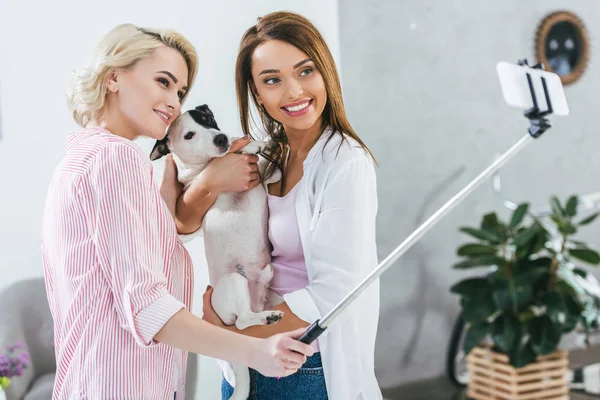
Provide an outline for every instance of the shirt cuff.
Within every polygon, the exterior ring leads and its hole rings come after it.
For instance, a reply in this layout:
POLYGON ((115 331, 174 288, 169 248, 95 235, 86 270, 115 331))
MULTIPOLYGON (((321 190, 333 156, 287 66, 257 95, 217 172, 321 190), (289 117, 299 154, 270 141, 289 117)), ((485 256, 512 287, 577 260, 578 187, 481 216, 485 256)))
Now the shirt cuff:
POLYGON ((159 344, 156 340, 155 342, 154 337, 171 318, 178 312, 186 306, 168 293, 167 293, 151 303, 140 311, 135 318, 135 328, 137 332, 136 339, 141 346, 147 347, 159 344))

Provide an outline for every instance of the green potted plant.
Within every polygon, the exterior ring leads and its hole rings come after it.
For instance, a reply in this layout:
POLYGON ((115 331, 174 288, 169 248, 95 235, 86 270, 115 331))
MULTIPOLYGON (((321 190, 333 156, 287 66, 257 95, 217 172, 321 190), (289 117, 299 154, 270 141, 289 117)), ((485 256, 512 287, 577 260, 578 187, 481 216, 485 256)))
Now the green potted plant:
POLYGON ((588 334, 590 329, 599 319, 600 297, 593 292, 599 289, 594 280, 588 279, 586 271, 575 266, 575 260, 594 265, 600 264, 600 254, 585 243, 572 239, 581 227, 589 224, 597 217, 598 213, 582 218, 577 215, 578 197, 572 195, 564 205, 555 196, 550 199, 551 213, 542 219, 530 215, 528 203, 520 204, 507 222, 501 221, 495 212, 484 215, 479 227, 461 227, 460 231, 472 237, 475 241, 462 245, 457 252, 461 259, 453 268, 468 269, 494 266, 493 271, 486 275, 467 278, 453 285, 450 290, 459 296, 463 317, 468 325, 464 341, 464 350, 467 355, 485 340, 490 344, 492 351, 506 355, 511 366, 518 369, 535 362, 538 358, 555 352, 562 337, 579 326, 588 334))

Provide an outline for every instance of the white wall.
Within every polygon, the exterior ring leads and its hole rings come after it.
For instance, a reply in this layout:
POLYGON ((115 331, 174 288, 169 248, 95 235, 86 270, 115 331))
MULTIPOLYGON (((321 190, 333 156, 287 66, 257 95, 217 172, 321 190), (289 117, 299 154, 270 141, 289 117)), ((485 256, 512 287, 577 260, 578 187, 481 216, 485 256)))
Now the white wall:
MULTIPOLYGON (((337 0, 307 0, 300 2, 285 0, 247 1, 243 0, 199 1, 172 0, 168 2, 153 0, 137 1, 107 0, 95 3, 70 0, 16 2, 0 1, 0 120, 2 135, 0 144, 0 289, 20 279, 43 275, 39 249, 40 225, 47 186, 55 166, 64 153, 65 137, 76 128, 66 108, 65 89, 71 71, 82 66, 103 34, 119 23, 130 22, 143 26, 173 28, 185 34, 195 45, 200 57, 198 78, 186 104, 190 108, 203 103, 210 104, 222 129, 231 132, 239 131, 238 118, 234 87, 234 60, 241 35, 259 16, 272 11, 285 9, 298 12, 310 18, 322 32, 339 64, 339 52, 337 0)), ((219 398, 220 375, 213 360, 200 358, 200 381, 197 398, 208 399, 219 398)), ((188 245, 196 266, 196 288, 194 310, 201 313, 201 294, 208 283, 202 243, 196 240, 188 245)), ((152 142, 140 141, 141 145, 149 151, 152 142)), ((157 165, 158 173, 163 165, 157 165)))

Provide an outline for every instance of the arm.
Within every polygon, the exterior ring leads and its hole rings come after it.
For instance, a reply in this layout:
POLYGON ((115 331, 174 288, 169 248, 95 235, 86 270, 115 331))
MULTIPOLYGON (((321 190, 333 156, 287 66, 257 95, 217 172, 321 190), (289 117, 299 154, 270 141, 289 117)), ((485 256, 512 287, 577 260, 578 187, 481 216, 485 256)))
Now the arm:
POLYGON ((257 169, 258 156, 238 154, 235 153, 247 145, 250 139, 238 139, 233 142, 227 155, 213 159, 199 175, 194 179, 189 188, 180 195, 176 204, 175 219, 178 232, 182 234, 191 234, 199 229, 207 212, 216 200, 219 192, 238 192, 248 190, 259 184, 257 169))
POLYGON ((256 338, 267 338, 273 335, 299 329, 305 329, 310 324, 296 316, 285 302, 273 308, 275 310, 284 311, 284 316, 281 320, 274 324, 268 325, 261 325, 249 327, 243 330, 237 329, 235 325, 228 326, 223 323, 212 307, 211 302, 212 288, 208 288, 203 297, 203 319, 212 324, 228 331, 256 338))
POLYGON ((206 213, 214 203, 218 195, 218 191, 216 187, 210 185, 210 176, 200 174, 193 182, 189 189, 183 192, 177 201, 175 216, 175 220, 178 232, 182 234, 188 234, 197 231, 200 227, 206 213))

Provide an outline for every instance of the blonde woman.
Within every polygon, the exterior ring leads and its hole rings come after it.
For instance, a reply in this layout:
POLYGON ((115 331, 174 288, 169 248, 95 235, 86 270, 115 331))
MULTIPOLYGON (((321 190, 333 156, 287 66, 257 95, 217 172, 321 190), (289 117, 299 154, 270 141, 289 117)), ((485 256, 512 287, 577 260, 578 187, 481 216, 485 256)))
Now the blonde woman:
MULTIPOLYGON (((275 335, 267 339, 256 339, 217 328, 189 313, 193 290, 193 267, 190 257, 178 237, 172 214, 180 194, 173 160, 168 158, 161 192, 154 183, 150 160, 132 140, 141 136, 162 140, 168 126, 179 114, 196 75, 197 55, 191 44, 176 32, 145 29, 124 23, 110 31, 97 48, 88 67, 77 73, 69 90, 69 103, 76 121, 82 128, 68 137, 65 156, 56 169, 49 188, 43 220, 42 251, 46 287, 54 322, 57 370, 53 399, 171 399, 184 394, 187 351, 191 351, 250 366, 269 376, 286 376, 295 372, 313 352, 311 347, 292 339, 303 331, 275 335)), ((197 181, 197 186, 222 190, 241 190, 238 181, 221 182, 213 170, 227 170, 247 180, 254 161, 232 154, 220 160, 197 181)))

